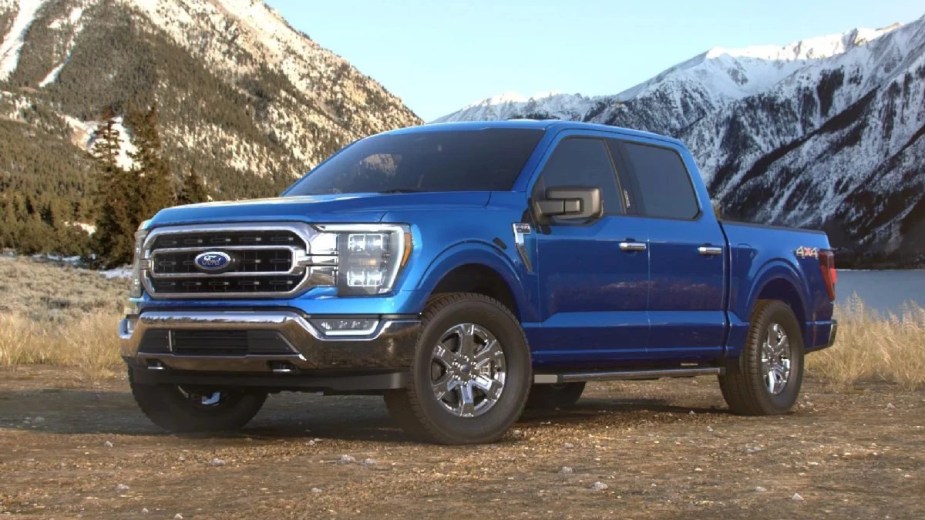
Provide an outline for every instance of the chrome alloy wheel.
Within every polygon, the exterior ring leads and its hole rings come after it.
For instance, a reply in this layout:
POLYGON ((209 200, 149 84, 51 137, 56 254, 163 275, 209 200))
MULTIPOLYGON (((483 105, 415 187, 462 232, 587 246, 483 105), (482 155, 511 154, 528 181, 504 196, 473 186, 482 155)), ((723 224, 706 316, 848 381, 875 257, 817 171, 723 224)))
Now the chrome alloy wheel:
POLYGON ((492 333, 477 324, 465 323, 453 326, 441 335, 440 339, 433 351, 431 366, 431 382, 434 395, 442 406, 456 416, 469 418, 479 416, 489 411, 498 401, 503 391, 506 378, 506 359, 501 345, 492 333))
POLYGON ((773 322, 769 325, 767 336, 761 347, 761 371, 766 387, 771 395, 779 395, 784 389, 789 381, 791 370, 791 350, 790 341, 784 328, 779 323, 773 322))

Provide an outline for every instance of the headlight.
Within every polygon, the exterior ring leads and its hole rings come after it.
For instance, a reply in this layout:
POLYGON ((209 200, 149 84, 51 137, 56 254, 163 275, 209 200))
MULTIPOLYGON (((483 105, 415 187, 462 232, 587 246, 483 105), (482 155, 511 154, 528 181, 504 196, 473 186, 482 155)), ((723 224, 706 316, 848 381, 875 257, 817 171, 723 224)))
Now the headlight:
POLYGON ((147 261, 144 257, 144 243, 148 233, 147 228, 148 220, 140 225, 138 230, 135 234, 135 240, 134 255, 131 279, 130 298, 140 298, 143 292, 142 277, 142 273, 147 261))
POLYGON ((412 247, 410 230, 407 226, 387 224, 318 225, 322 233, 312 241, 312 254, 316 254, 316 244, 335 244, 337 256, 337 270, 336 283, 339 295, 375 295, 390 292, 400 270, 407 260, 412 247))

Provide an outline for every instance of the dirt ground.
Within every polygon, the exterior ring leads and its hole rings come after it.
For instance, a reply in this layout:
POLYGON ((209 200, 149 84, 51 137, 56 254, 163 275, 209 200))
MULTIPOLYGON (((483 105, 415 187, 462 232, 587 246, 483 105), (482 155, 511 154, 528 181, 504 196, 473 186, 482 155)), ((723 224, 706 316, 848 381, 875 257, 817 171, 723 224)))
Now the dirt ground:
POLYGON ((905 392, 892 385, 872 383, 837 391, 814 381, 807 382, 796 412, 782 417, 754 418, 729 415, 713 378, 591 385, 575 409, 528 413, 502 442, 487 446, 447 447, 411 443, 390 420, 380 398, 276 394, 246 430, 234 436, 174 436, 158 431, 136 408, 123 379, 92 388, 73 383, 73 374, 61 369, 26 367, 0 373, 0 518, 254 518, 258 519, 367 517, 374 518, 710 518, 925 518, 925 391, 905 392))

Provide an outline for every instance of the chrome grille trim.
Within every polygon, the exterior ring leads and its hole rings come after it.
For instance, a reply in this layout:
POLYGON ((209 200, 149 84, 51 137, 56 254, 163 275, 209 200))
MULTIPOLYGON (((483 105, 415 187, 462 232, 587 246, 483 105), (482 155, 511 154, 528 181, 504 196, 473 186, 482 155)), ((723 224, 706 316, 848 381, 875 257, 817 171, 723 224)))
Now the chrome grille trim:
POLYGON ((266 298, 285 298, 297 295, 315 286, 332 285, 337 267, 337 257, 328 250, 318 251, 318 255, 310 255, 311 240, 321 232, 306 223, 273 223, 255 224, 251 223, 183 226, 173 226, 153 229, 148 235, 143 246, 143 260, 141 264, 141 279, 147 293, 154 299, 266 298), (156 273, 156 255, 163 253, 222 251, 233 251, 288 250, 291 256, 290 268, 285 271, 235 271, 216 274, 202 273, 156 273), (288 245, 221 246, 216 244, 204 244, 200 246, 173 247, 154 249, 157 239, 166 235, 213 234, 244 232, 273 232, 288 231, 294 233, 305 244, 305 248, 288 245), (199 292, 159 292, 155 290, 154 281, 176 281, 200 279, 204 282, 225 280, 231 282, 235 279, 254 278, 294 277, 300 275, 301 279, 292 289, 283 291, 199 292))

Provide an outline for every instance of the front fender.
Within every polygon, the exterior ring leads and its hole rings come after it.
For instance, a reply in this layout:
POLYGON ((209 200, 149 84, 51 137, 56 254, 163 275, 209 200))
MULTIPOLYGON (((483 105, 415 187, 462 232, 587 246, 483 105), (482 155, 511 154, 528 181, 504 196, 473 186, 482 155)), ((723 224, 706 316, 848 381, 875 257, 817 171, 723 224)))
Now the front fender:
POLYGON ((504 280, 515 300, 524 321, 532 321, 531 317, 536 312, 529 304, 529 299, 526 293, 523 277, 517 270, 511 260, 498 248, 490 244, 479 242, 465 242, 455 244, 443 250, 427 267, 419 280, 415 291, 425 299, 421 302, 421 309, 426 304, 426 300, 446 274, 457 268, 471 264, 484 266, 493 270, 504 280))

